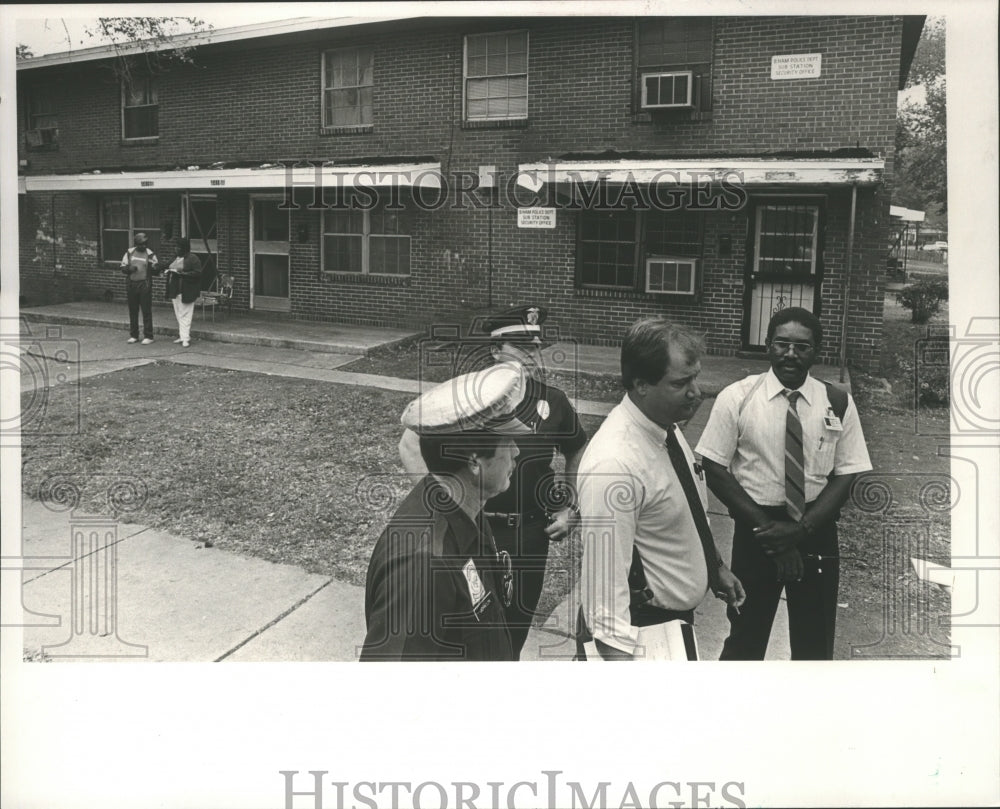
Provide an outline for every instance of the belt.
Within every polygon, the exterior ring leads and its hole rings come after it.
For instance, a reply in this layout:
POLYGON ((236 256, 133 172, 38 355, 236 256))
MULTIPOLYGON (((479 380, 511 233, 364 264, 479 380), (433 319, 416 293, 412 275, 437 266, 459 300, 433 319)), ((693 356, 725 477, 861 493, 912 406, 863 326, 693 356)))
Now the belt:
POLYGON ((661 608, 646 604, 641 606, 630 606, 630 617, 632 626, 642 627, 665 623, 674 620, 680 620, 694 624, 694 610, 679 611, 661 608))
POLYGON ((507 526, 513 528, 519 525, 527 525, 542 522, 548 522, 549 516, 545 511, 527 511, 523 513, 511 512, 483 512, 486 517, 492 520, 501 522, 507 526))

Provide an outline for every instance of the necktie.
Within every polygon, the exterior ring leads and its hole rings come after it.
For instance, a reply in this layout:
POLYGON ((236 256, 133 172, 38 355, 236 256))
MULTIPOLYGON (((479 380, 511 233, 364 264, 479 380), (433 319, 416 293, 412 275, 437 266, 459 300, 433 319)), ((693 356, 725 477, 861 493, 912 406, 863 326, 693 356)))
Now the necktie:
POLYGON ((682 487, 697 528, 708 570, 709 585, 713 592, 718 590, 721 585, 719 573, 719 562, 709 524, 688 463, 676 435, 676 425, 671 425, 667 433, 666 446, 670 459, 682 487))
POLYGON ((802 426, 796 408, 796 402, 803 395, 798 391, 786 391, 782 392, 788 398, 788 406, 786 418, 785 445, 785 497, 788 514, 796 522, 802 519, 805 512, 805 481, 802 426))

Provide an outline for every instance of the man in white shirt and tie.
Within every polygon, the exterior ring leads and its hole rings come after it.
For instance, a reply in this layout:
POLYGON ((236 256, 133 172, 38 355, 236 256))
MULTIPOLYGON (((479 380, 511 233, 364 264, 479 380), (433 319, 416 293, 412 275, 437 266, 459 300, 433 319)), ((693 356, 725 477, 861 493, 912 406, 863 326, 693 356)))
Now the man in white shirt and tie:
POLYGON ((767 354, 772 369, 727 386, 718 396, 696 450, 702 457, 710 489, 729 509, 734 521, 732 568, 746 588, 747 602, 742 611, 727 610, 732 629, 722 651, 721 660, 763 660, 782 589, 786 593, 792 659, 832 660, 839 574, 837 520, 857 474, 872 469, 856 407, 848 394, 823 384, 808 374, 822 342, 822 327, 817 317, 806 309, 790 306, 771 318, 767 335, 767 354))
MULTIPOLYGON (((696 379, 700 371, 702 338, 659 317, 634 323, 624 338, 621 357, 624 398, 611 412, 586 449, 578 473, 582 525, 581 620, 577 630, 580 655, 593 639, 593 649, 603 660, 658 659, 640 639, 640 628, 678 621, 687 629, 693 622, 693 613, 710 589, 735 609, 745 600, 742 585, 722 561, 710 533, 705 512, 707 501, 704 478, 675 422, 689 420, 701 399, 696 379)), ((687 636, 687 659, 694 659, 687 636)))

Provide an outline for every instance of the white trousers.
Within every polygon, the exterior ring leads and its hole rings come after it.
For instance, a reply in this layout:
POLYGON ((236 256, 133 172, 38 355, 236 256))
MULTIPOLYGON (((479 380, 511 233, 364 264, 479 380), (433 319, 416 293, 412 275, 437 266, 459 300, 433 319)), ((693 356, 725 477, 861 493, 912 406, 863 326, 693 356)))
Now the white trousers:
POLYGON ((180 339, 186 342, 190 341, 190 330, 195 308, 195 302, 185 303, 182 300, 182 296, 179 294, 172 299, 173 306, 178 324, 180 339))

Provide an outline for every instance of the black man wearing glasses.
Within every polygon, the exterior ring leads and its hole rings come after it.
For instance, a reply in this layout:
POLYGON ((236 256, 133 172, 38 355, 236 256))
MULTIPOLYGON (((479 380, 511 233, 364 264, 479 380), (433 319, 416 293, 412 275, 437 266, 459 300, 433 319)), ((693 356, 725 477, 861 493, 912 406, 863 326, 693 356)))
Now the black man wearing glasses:
POLYGON ((709 489, 727 506, 735 522, 731 570, 742 582, 748 598, 739 612, 727 609, 731 628, 720 660, 764 660, 781 591, 786 594, 792 660, 829 660, 833 657, 839 571, 837 521, 856 475, 872 469, 857 410, 850 395, 821 382, 809 374, 822 342, 822 327, 817 317, 804 308, 788 307, 773 315, 768 327, 766 348, 771 370, 730 385, 719 394, 695 451, 702 456, 709 489))

